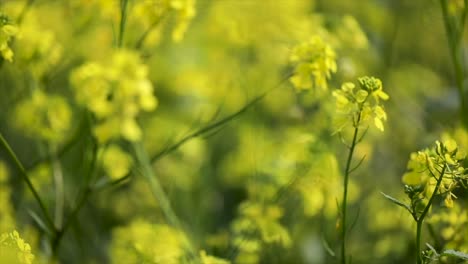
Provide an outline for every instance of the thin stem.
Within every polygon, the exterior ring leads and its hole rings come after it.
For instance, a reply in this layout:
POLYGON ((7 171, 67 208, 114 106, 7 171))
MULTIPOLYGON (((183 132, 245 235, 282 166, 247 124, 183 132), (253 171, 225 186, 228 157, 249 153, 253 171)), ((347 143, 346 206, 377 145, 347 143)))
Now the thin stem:
POLYGON ((457 31, 450 19, 450 17, 448 13, 446 0, 440 0, 441 7, 443 16, 444 24, 446 30, 447 40, 450 51, 451 62, 452 62, 455 72, 456 86, 459 94, 460 100, 460 117, 464 125, 468 128, 468 115, 464 114, 468 110, 468 106, 466 101, 463 82, 464 82, 464 68, 461 56, 460 55, 460 42, 462 38, 466 14, 466 5, 464 12, 462 16, 461 26, 459 31, 457 31))
POLYGON ((13 160, 16 166, 19 170, 23 180, 24 180, 29 189, 33 195, 41 210, 46 222, 53 231, 56 232, 56 229, 52 220, 43 202, 38 193, 34 187, 27 174, 23 166, 10 146, 1 133, 0 134, 0 141, 5 149, 6 149, 8 153, 13 160))
POLYGON ((60 242, 63 236, 70 226, 73 221, 75 221, 77 217, 79 212, 86 202, 92 191, 90 184, 92 180, 95 173, 96 166, 97 160, 97 148, 98 148, 97 144, 94 144, 92 152, 91 163, 83 185, 82 193, 79 195, 75 206, 72 210, 70 214, 67 218, 63 226, 57 233, 54 239, 53 244, 53 252, 57 252, 60 242))
POLYGON ((146 39, 149 35, 160 23, 163 19, 164 19, 165 15, 162 15, 155 20, 141 36, 137 41, 135 45, 135 49, 140 49, 143 45, 146 39))
POLYGON ((123 46, 123 42, 124 38, 125 28, 127 17, 127 10, 128 0, 121 0, 120 3, 120 12, 121 10, 120 17, 119 34, 118 38, 117 47, 120 48, 123 46))
MULTIPOLYGON (((183 230, 182 225, 179 219, 173 209, 167 196, 160 183, 158 179, 154 174, 153 170, 151 166, 151 162, 146 152, 141 144, 135 144, 133 145, 135 152, 137 161, 141 166, 141 174, 148 182, 152 192, 155 197, 159 203, 161 210, 162 208, 163 213, 170 224, 179 230, 183 230)), ((187 247, 192 257, 196 258, 196 254, 194 248, 188 239, 187 242, 187 247)))
POLYGON ((57 157, 55 155, 52 161, 52 163, 54 180, 55 188, 55 196, 56 194, 55 201, 55 225, 57 229, 61 229, 63 222, 64 202, 65 198, 64 193, 64 187, 63 172, 59 161, 57 157))
POLYGON ((211 123, 201 128, 186 136, 180 140, 173 144, 163 149, 151 157, 151 162, 155 162, 162 157, 178 149, 182 145, 191 139, 200 136, 209 132, 233 120, 254 106, 263 99, 271 92, 279 87, 287 80, 288 80, 291 75, 292 74, 288 74, 276 85, 257 96, 250 101, 240 109, 237 111, 217 121, 211 123))
POLYGON ((438 191, 447 167, 445 163, 442 171, 441 171, 434 190, 426 206, 421 214, 417 220, 416 242, 417 258, 417 264, 422 264, 423 262, 421 248, 421 243, 422 227, 426 216, 438 191))
POLYGON ((346 236, 347 230, 346 226, 347 208, 347 204, 348 186, 349 178, 351 167, 351 163, 356 145, 357 145, 357 138, 359 131, 359 124, 361 117, 361 112, 358 115, 357 121, 355 125, 353 137, 352 142, 350 146, 347 160, 346 165, 344 179, 344 188, 342 204, 341 209, 342 222, 341 233, 341 263, 346 264, 346 236))

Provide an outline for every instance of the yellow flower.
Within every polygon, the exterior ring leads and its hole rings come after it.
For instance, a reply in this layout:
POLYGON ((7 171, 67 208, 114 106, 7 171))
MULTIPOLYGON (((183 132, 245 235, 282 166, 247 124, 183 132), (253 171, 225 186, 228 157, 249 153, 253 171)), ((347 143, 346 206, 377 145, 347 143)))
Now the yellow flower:
POLYGON ((130 169, 132 164, 132 160, 130 155, 129 155, 116 145, 110 145, 104 150, 102 160, 102 164, 109 177, 114 180, 118 179, 124 176, 128 173, 130 169))
POLYGON ((314 35, 308 42, 302 43, 295 47, 294 47, 290 56, 290 60, 292 63, 296 63, 293 76, 289 79, 297 90, 307 90, 313 88, 322 90, 327 90, 327 79, 331 78, 331 74, 337 71, 336 56, 334 51, 331 46, 325 43, 322 38, 314 35))
POLYGON ((9 23, 9 19, 4 15, 0 13, 0 56, 4 59, 10 62, 13 60, 13 52, 10 47, 9 44, 13 38, 17 35, 18 31, 17 27, 9 23))
POLYGON ((12 121, 15 126, 27 135, 31 137, 37 137, 50 143, 59 143, 64 140, 71 125, 72 117, 72 113, 69 105, 63 97, 56 95, 48 95, 40 90, 35 90, 30 98, 25 99, 19 102, 15 110, 14 118, 12 121))
POLYGON ((22 239, 19 235, 17 231, 14 231, 9 233, 4 233, 0 235, 0 259, 2 263, 21 264, 32 264, 35 256, 31 252, 31 246, 22 239))
POLYGON ((380 100, 387 100, 389 97, 383 90, 381 81, 374 77, 366 77, 358 78, 359 88, 356 89, 356 86, 352 83, 347 82, 343 84, 340 90, 336 90, 331 94, 335 97, 336 103, 337 114, 334 119, 334 124, 336 132, 340 131, 350 123, 354 127, 366 125, 371 119, 376 128, 382 131, 384 130, 384 123, 387 119, 387 115, 380 100))
POLYGON ((145 111, 151 111, 155 109, 158 103, 156 98, 153 93, 153 87, 151 82, 148 78, 148 67, 142 63, 137 53, 127 50, 117 50, 112 55, 108 62, 90 62, 76 69, 72 74, 70 79, 75 89, 75 95, 78 102, 94 114, 97 118, 97 123, 94 129, 94 134, 100 143, 105 143, 112 139, 121 137, 126 140, 135 142, 142 138, 142 132, 136 120, 139 113, 145 111))

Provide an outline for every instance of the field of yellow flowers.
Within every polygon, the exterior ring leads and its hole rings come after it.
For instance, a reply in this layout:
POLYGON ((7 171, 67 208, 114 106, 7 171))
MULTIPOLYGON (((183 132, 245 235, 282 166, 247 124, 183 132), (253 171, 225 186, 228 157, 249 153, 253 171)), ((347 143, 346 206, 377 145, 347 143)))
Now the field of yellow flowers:
POLYGON ((28 0, 1 0, 0 5, 0 264, 84 263, 149 264, 437 264, 468 263, 468 91, 466 18, 468 13, 468 0, 28 0))

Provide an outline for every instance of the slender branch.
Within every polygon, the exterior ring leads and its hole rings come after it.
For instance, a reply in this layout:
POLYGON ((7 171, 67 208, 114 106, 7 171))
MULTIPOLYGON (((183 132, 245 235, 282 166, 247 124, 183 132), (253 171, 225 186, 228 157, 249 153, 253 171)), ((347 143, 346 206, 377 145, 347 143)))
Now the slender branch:
POLYGON ((417 256, 417 264, 422 264, 423 262, 421 250, 421 240, 422 228, 424 220, 428 212, 437 193, 441 183, 447 167, 447 164, 444 164, 444 166, 438 178, 437 177, 437 182, 434 190, 428 202, 423 211, 417 220, 416 244, 417 256))
POLYGON ((119 33, 118 38, 117 47, 120 48, 123 46, 123 42, 124 38, 125 28, 127 17, 127 10, 128 0, 121 0, 120 3, 120 9, 121 13, 120 14, 120 18, 119 33))
POLYGON ((20 25, 24 19, 25 16, 31 7, 35 0, 28 0, 21 11, 16 21, 17 24, 20 25))
POLYGON ((356 123, 354 127, 354 132, 352 142, 350 146, 347 160, 346 165, 344 179, 344 184, 343 182, 344 188, 343 197, 341 211, 342 220, 341 235, 341 263, 346 264, 346 237, 347 229, 346 225, 347 209, 347 203, 348 187, 349 177, 351 169, 351 164, 355 148, 357 144, 357 138, 359 131, 359 123, 361 119, 361 113, 359 112, 356 123))
POLYGON ((97 160, 97 153, 98 145, 94 142, 91 159, 91 163, 85 178, 82 191, 80 195, 78 196, 76 204, 69 215, 64 223, 62 228, 58 231, 53 243, 53 252, 57 252, 58 247, 63 236, 70 226, 72 222, 76 220, 79 212, 86 202, 93 189, 89 186, 92 180, 95 173, 96 166, 97 160))
POLYGON ((164 19, 165 15, 162 15, 156 19, 148 28, 140 37, 137 41, 135 45, 135 49, 140 49, 143 45, 145 41, 148 36, 160 23, 163 19, 164 19))
MULTIPOLYGON (((153 170, 151 166, 151 162, 146 152, 141 144, 134 144, 133 147, 135 151, 137 161, 141 164, 141 174, 148 182, 152 192, 155 197, 159 203, 160 207, 169 223, 176 228, 180 230, 184 230, 180 221, 172 207, 169 200, 158 179, 154 174, 153 170)), ((197 254, 190 240, 186 240, 187 246, 192 258, 196 258, 197 254)))
MULTIPOLYGON (((464 70, 463 63, 461 60, 461 56, 459 56, 460 48, 460 42, 462 38, 463 34, 463 30, 457 31, 451 21, 450 17, 448 13, 446 0, 440 0, 443 18, 446 31, 448 45, 449 47, 451 59, 455 72, 456 86, 459 94, 460 100, 460 117, 464 125, 468 128, 468 116, 464 112, 468 110, 465 95, 463 81, 464 83, 464 70)), ((462 15, 463 23, 464 26, 464 21, 466 16, 466 10, 464 10, 465 13, 462 15)), ((465 9, 468 8, 465 5, 465 9)), ((464 27, 460 27, 463 29, 464 27)))
POLYGON ((160 151, 151 157, 151 162, 153 163, 158 160, 162 157, 178 149, 182 145, 191 139, 200 136, 213 130, 233 120, 254 106, 263 99, 271 92, 281 86, 292 74, 288 74, 288 75, 272 88, 262 93, 254 98, 241 108, 237 111, 227 116, 220 120, 211 123, 203 127, 184 137, 180 140, 173 144, 160 151))
POLYGON ((52 163, 53 172, 55 188, 55 216, 54 221, 55 219, 55 225, 57 229, 61 229, 63 222, 64 204, 65 198, 64 191, 64 187, 63 172, 59 161, 57 157, 55 155, 52 161, 52 163))
POLYGON ((33 195, 40 208, 45 219, 50 228, 52 229, 55 233, 56 229, 52 220, 44 203, 40 197, 38 193, 34 187, 25 170, 24 167, 17 157, 17 156, 10 146, 1 133, 0 134, 0 141, 3 146, 7 151, 9 155, 13 160, 16 166, 19 170, 23 180, 24 180, 29 189, 33 195))

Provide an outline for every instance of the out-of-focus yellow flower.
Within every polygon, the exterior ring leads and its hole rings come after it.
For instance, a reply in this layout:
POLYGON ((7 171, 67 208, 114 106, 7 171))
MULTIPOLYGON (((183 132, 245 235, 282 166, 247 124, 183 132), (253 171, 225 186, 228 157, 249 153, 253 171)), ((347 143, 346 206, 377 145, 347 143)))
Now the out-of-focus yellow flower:
POLYGON ((9 44, 12 39, 12 38, 16 36, 18 32, 18 28, 10 23, 8 17, 0 13, 0 54, 2 58, 6 60, 11 62, 13 59, 13 52, 10 47, 9 44))
POLYGON ((60 62, 63 52, 63 47, 58 41, 53 31, 43 27, 39 22, 38 14, 32 13, 28 17, 20 26, 18 36, 15 42, 15 47, 17 51, 17 61, 22 65, 30 70, 34 77, 40 79, 49 71, 60 62))
POLYGON ((109 61, 104 63, 90 62, 80 67, 73 72, 70 80, 75 88, 75 93, 77 101, 84 106, 96 116, 98 120, 97 124, 94 128, 94 134, 100 143, 104 143, 116 138, 121 137, 127 140, 135 142, 141 139, 142 133, 140 128, 136 121, 137 115, 143 111, 151 111, 155 109, 157 105, 157 100, 153 93, 153 88, 152 84, 148 78, 148 69, 141 61, 137 53, 127 50, 117 50, 112 55, 109 61))
POLYGON ((0 259, 3 263, 20 264, 32 264, 35 256, 31 252, 31 246, 22 239, 19 235, 17 231, 14 231, 9 233, 3 233, 0 237, 0 259))
POLYGON ((260 202, 250 201, 244 201, 239 208, 239 217, 232 222, 231 228, 234 234, 231 242, 238 248, 239 253, 236 257, 235 263, 258 263, 262 248, 264 243, 269 244, 276 243, 286 248, 291 246, 292 242, 288 231, 280 222, 280 220, 283 215, 283 209, 277 205, 271 204, 265 204, 260 202))
POLYGON ((115 180, 120 178, 124 176, 128 173, 130 169, 132 164, 132 160, 130 155, 129 155, 116 145, 111 145, 106 147, 103 153, 102 160, 102 164, 109 177, 115 180))
POLYGON ((172 30, 172 37, 173 41, 178 42, 182 40, 187 29, 191 21, 196 16, 195 0, 149 0, 145 1, 138 1, 134 7, 134 16, 142 22, 145 27, 149 27, 155 23, 161 23, 161 20, 172 15, 175 17, 175 24, 172 30))
POLYGON ((15 110, 14 118, 12 121, 15 126, 27 135, 31 137, 36 137, 53 144, 62 142, 66 137, 71 124, 72 114, 70 107, 65 99, 58 95, 49 95, 40 90, 35 90, 31 97, 19 102, 15 110))
POLYGON ((308 42, 302 43, 293 48, 290 58, 291 63, 296 63, 293 76, 289 79, 297 90, 307 90, 313 88, 322 90, 326 90, 328 88, 327 81, 337 69, 335 52, 329 44, 325 43, 323 39, 317 36, 313 36, 308 42))
POLYGON ((173 263, 175 264, 180 263, 185 253, 184 248, 185 238, 181 232, 167 225, 161 224, 154 224, 141 220, 135 220, 127 226, 119 227, 113 231, 113 237, 110 249, 112 263, 153 263, 160 264, 173 263))

